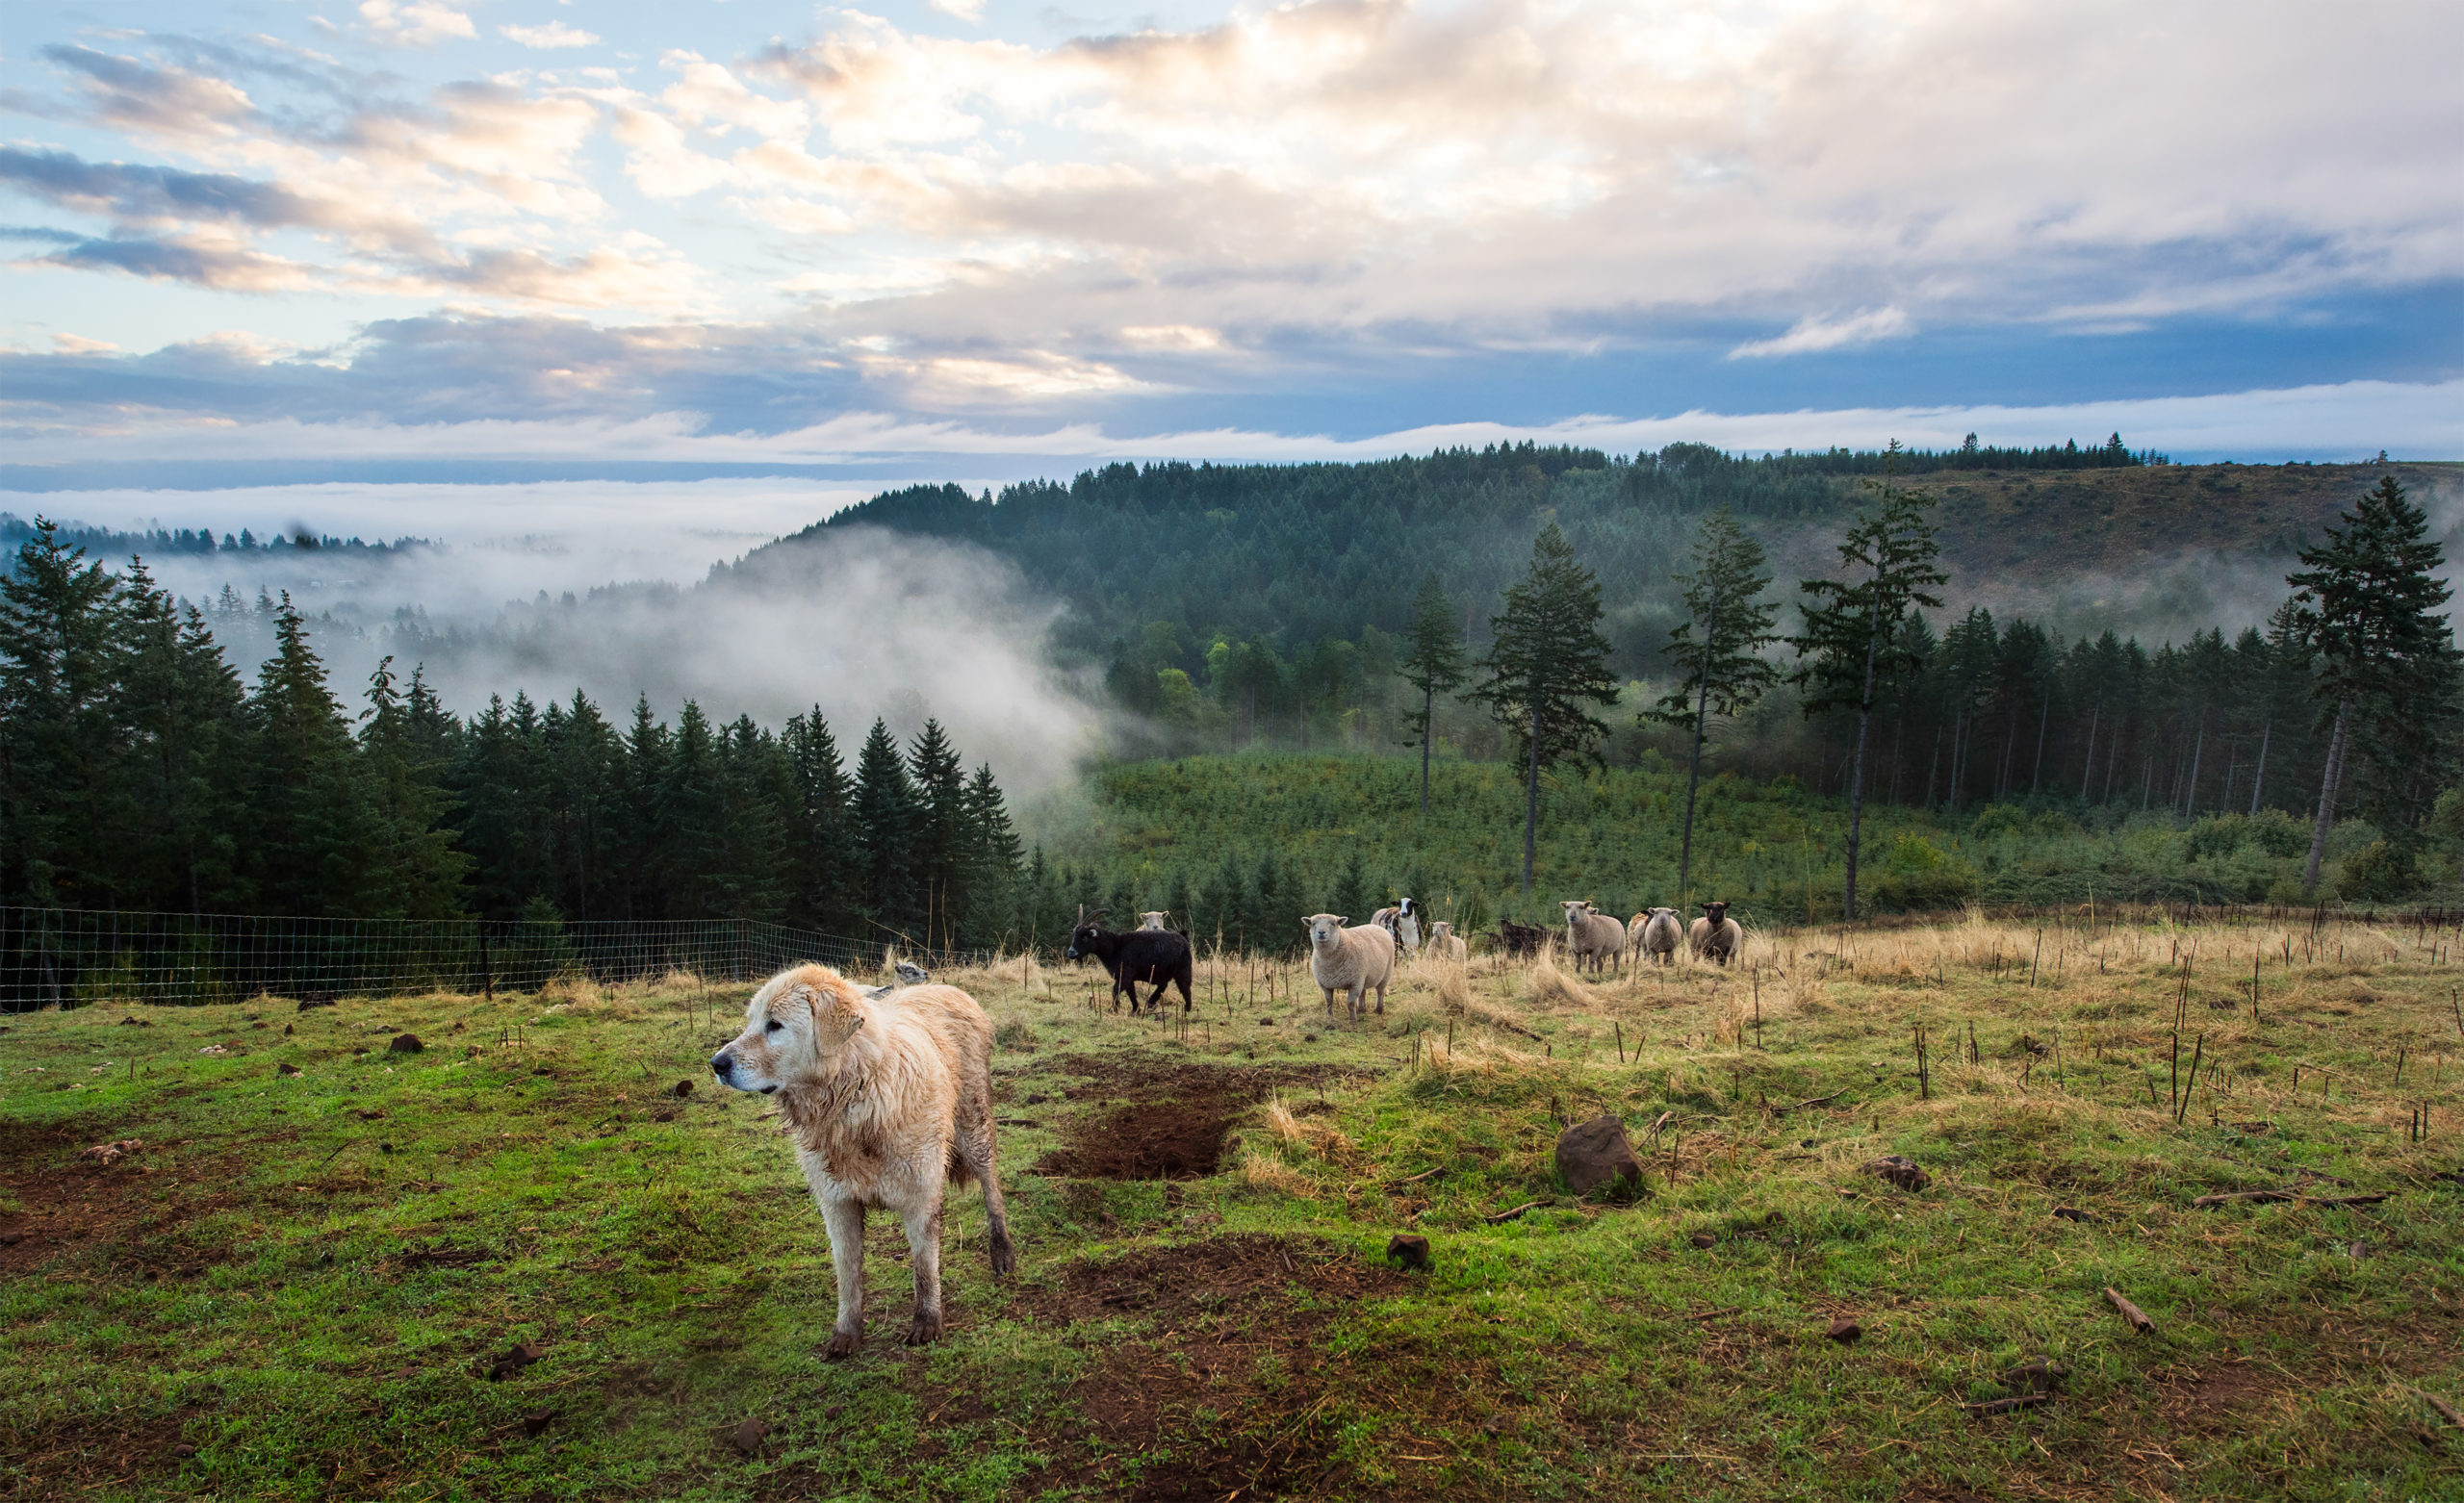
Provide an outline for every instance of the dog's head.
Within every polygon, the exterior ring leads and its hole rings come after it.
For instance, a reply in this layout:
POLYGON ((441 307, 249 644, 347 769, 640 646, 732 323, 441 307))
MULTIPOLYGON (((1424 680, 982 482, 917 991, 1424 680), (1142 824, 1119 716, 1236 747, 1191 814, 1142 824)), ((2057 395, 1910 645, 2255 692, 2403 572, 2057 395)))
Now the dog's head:
POLYGON ((1313 948, 1339 944, 1345 928, 1348 921, 1346 916, 1326 913, 1304 916, 1303 922, 1313 948))
POLYGON ((783 1086, 820 1082, 848 1042, 867 1025, 870 999, 832 968, 808 964, 775 977, 757 991, 748 1005, 746 1030, 712 1057, 711 1069, 721 1086, 771 1094, 783 1086))

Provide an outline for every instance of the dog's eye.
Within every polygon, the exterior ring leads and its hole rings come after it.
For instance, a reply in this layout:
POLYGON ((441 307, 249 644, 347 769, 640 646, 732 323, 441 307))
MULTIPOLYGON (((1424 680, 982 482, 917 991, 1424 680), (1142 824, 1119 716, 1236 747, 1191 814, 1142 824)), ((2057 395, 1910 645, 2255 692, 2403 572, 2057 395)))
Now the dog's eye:
POLYGON ((781 1021, 773 1019, 766 1022, 766 1032, 773 1032, 781 1031, 783 1026, 781 1021))

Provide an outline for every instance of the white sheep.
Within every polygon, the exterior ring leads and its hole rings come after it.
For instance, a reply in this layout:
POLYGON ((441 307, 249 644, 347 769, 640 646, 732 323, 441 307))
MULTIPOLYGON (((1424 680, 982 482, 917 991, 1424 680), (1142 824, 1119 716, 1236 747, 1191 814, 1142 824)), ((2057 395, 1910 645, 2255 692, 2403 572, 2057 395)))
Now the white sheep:
POLYGON ((1142 912, 1140 916, 1142 920, 1142 929, 1149 930, 1168 930, 1168 911, 1158 910, 1142 912))
POLYGON ((1627 928, 1612 918, 1600 913, 1589 900, 1566 900, 1561 902, 1567 926, 1567 949, 1578 973, 1588 961, 1595 973, 1613 961, 1622 964, 1628 941, 1627 928))
POLYGON ((1674 954, 1685 933, 1676 909, 1664 907, 1653 907, 1634 915, 1629 926, 1630 948, 1632 957, 1638 962, 1647 956, 1663 965, 1673 962, 1674 954))
POLYGON ((1407 896, 1400 899, 1398 904, 1379 908, 1372 915, 1371 924, 1386 929, 1394 936, 1399 950, 1406 954, 1416 953, 1422 945, 1418 905, 1413 898, 1407 896))
POLYGON ((1336 992, 1347 992, 1350 1016, 1356 1023, 1362 1015, 1365 992, 1373 988, 1376 991, 1376 1011, 1382 1015, 1385 991, 1399 953, 1392 932, 1378 926, 1347 927, 1347 917, 1322 912, 1303 918, 1311 948, 1311 975, 1323 993, 1326 1011, 1332 1016, 1336 992))
POLYGON ((1711 959, 1724 966, 1735 958, 1742 945, 1742 927, 1727 917, 1728 902, 1708 902, 1702 904, 1707 915, 1692 922, 1687 930, 1689 950, 1696 959, 1711 959))
POLYGON ((1438 921, 1431 924, 1426 951, 1441 959, 1460 963, 1468 960, 1468 943, 1453 934, 1451 922, 1438 921))

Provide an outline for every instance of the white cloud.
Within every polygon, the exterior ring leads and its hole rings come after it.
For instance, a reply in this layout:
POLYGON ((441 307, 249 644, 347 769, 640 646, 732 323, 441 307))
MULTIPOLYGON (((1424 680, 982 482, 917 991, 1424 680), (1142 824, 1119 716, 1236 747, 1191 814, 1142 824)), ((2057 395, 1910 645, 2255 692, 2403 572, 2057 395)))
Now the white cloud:
POLYGON ((435 0, 362 0, 357 13, 372 34, 388 44, 424 47, 448 38, 475 38, 475 28, 468 14, 435 0))
POLYGON ((552 20, 542 25, 530 26, 507 23, 499 27, 500 34, 520 45, 536 50, 571 49, 597 45, 602 40, 597 35, 552 20))
POLYGON ((1834 318, 1808 316, 1780 337, 1739 344, 1729 352, 1729 359, 1763 358, 1832 350, 1886 339, 1905 337, 1914 332, 1914 324, 1901 308, 1889 306, 1834 318))
POLYGON ((927 0, 928 7, 936 11, 972 24, 981 24, 987 0, 927 0))

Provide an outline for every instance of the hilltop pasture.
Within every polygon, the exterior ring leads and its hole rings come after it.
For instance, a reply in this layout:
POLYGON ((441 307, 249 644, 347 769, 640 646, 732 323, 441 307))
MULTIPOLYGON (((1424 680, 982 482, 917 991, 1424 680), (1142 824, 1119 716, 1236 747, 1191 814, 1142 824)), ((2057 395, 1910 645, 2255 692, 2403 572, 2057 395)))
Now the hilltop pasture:
POLYGON ((1098 977, 1016 956, 957 975, 997 1020, 996 1092, 1021 1274, 989 1283, 980 1200, 962 1196, 947 1218, 950 1335, 921 1351, 897 1346, 910 1293, 895 1226, 872 1223, 868 1344, 852 1363, 821 1362, 833 1301, 825 1238, 766 1100, 714 1091, 703 1064, 751 989, 677 975, 634 989, 562 982, 537 994, 81 1009, 10 1017, 0 1046, 0 1312, 13 1380, 0 1406, 0 1496, 108 1498, 2426 1498, 2464 1492, 2464 1042, 2453 931, 2353 923, 2178 923, 2084 908, 2043 920, 1751 933, 1744 964, 1577 981, 1551 962, 1410 966, 1384 1017, 1329 1022, 1297 965, 1221 955, 1199 970, 1197 1009, 1154 1021, 1094 1009, 1098 977), (1552 1161, 1561 1123, 1617 1115, 1644 1169, 1640 1186, 1571 1196, 1552 1161), (1884 1153, 1912 1158, 1929 1183, 1910 1192, 1860 1169, 1884 1153), (1396 1233, 1426 1236, 1434 1265, 1409 1271, 1381 1256, 1396 1233), (2153 1320, 2136 1334, 2107 1288, 2153 1320), (136 1138, 114 1163, 80 1156, 136 1138))

